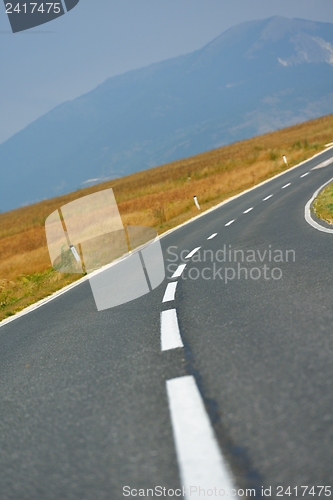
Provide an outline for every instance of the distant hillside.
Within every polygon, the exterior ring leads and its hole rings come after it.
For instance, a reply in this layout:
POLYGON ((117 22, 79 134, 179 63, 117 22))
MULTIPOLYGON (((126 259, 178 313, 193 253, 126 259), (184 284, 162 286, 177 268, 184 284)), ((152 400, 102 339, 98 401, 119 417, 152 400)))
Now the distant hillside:
POLYGON ((109 79, 90 93, 57 107, 0 145, 0 209, 5 210, 87 186, 91 181, 118 177, 262 133, 333 112, 333 24, 274 17, 269 19, 241 24, 229 30, 198 51, 109 79))

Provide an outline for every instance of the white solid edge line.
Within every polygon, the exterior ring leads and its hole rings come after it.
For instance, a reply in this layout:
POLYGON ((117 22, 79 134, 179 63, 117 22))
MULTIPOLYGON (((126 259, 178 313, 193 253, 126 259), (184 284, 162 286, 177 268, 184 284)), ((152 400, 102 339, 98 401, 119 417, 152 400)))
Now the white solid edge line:
POLYGON ((60 290, 55 292, 50 296, 39 301, 27 307, 21 311, 10 317, 0 322, 0 328, 13 321, 32 312, 58 297, 74 288, 88 279, 88 276, 84 276, 84 277, 77 281, 65 287, 60 290))
POLYGON ((285 185, 280 188, 283 189, 284 189, 291 185, 291 183, 289 183, 285 184, 285 185))
POLYGON ((253 210, 253 207, 252 207, 250 208, 249 208, 242 213, 246 214, 253 210))
POLYGON ((273 194, 271 194, 269 195, 262 200, 263 201, 265 201, 271 198, 272 196, 273 198, 273 194))
POLYGON ((331 179, 318 188, 313 195, 310 200, 306 203, 305 208, 305 220, 314 228, 322 232, 329 233, 333 233, 333 229, 327 228, 323 226, 322 226, 313 219, 312 220, 311 211, 311 205, 314 200, 318 195, 321 190, 327 185, 333 181, 333 177, 331 179))
POLYGON ((174 273, 171 277, 170 279, 176 278, 180 277, 184 270, 186 266, 186 264, 181 264, 181 266, 180 264, 174 273))
POLYGON ((175 308, 170 310, 161 311, 161 350, 164 351, 184 347, 180 334, 177 316, 175 308))
POLYGON ((218 233, 214 233, 208 237, 207 240, 210 240, 216 237, 218 233))
MULTIPOLYGON (((159 240, 180 229, 186 225, 190 224, 198 219, 198 218, 203 217, 242 196, 294 170, 333 148, 333 145, 314 155, 310 158, 268 179, 242 192, 227 199, 205 211, 204 211, 181 224, 169 230, 158 236, 159 240)), ((31 312, 49 302, 57 298, 64 293, 81 284, 88 279, 91 275, 83 277, 74 283, 54 293, 50 296, 29 306, 20 312, 0 322, 0 328, 13 321, 31 312)), ((110 264, 114 266, 114 263, 110 264)))
POLYGON ((309 175, 310 172, 307 172, 303 174, 299 177, 302 178, 306 176, 309 175))
POLYGON ((172 282, 174 283, 169 283, 166 288, 164 296, 162 301, 163 303, 166 302, 172 301, 175 299, 175 295, 177 284, 179 282, 172 282))
POLYGON ((232 224, 235 220, 234 218, 233 220, 231 220, 224 225, 227 226, 228 226, 232 224))
POLYGON ((197 247, 195 248, 190 252, 186 255, 185 259, 189 259, 199 250, 200 250, 201 247, 197 247))
MULTIPOLYGON (((27 307, 21 311, 7 319, 0 322, 0 328, 13 321, 32 312, 37 309, 50 302, 57 298, 63 294, 78 286, 91 278, 118 264, 128 257, 128 253, 119 258, 88 274, 84 276, 80 279, 72 283, 53 293, 49 296, 27 307)), ((130 254, 136 253, 146 246, 146 244, 143 244, 133 250, 130 254)), ((160 240, 157 236, 153 241, 160 240)))
POLYGON ((181 483, 185 489, 185 499, 198 500, 204 498, 209 498, 208 490, 224 490, 226 496, 230 496, 235 486, 230 472, 221 452, 200 394, 193 376, 185 376, 166 381, 167 393, 176 451, 180 473, 181 483))

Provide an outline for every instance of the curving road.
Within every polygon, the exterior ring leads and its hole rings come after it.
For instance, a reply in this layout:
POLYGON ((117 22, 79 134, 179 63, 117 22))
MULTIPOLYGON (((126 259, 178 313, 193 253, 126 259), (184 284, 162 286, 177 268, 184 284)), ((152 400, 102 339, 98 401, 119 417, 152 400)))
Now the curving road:
POLYGON ((150 294, 117 308, 97 312, 88 281, 84 282, 32 312, 0 327, 0 500, 25 500, 111 500, 148 496, 148 488, 166 499, 185 491, 186 499, 217 497, 224 487, 224 496, 261 498, 265 496, 278 497, 330 497, 333 477, 333 380, 332 235, 315 229, 304 219, 304 207, 316 189, 332 177, 332 149, 224 204, 161 238, 168 279, 150 294))

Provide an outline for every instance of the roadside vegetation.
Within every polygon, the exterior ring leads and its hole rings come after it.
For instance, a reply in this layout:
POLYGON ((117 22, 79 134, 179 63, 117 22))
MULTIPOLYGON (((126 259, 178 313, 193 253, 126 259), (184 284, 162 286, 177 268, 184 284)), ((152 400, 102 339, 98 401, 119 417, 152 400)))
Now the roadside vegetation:
MULTIPOLYGON (((333 141, 333 114, 324 117, 278 131, 226 146, 182 160, 76 191, 66 195, 0 214, 0 321, 5 318, 76 280, 82 276, 61 274, 52 270, 46 245, 44 226, 45 220, 50 213, 59 207, 79 197, 104 189, 112 187, 125 225, 140 225, 154 227, 159 234, 199 214, 193 202, 193 195, 197 196, 202 211, 293 166, 323 150, 326 144, 333 141), (284 164, 283 155, 287 157, 288 167, 284 164)), ((331 186, 331 221, 333 221, 333 190, 331 186)))
POLYGON ((320 192, 318 196, 314 201, 312 207, 316 216, 321 219, 328 223, 333 225, 333 183, 330 183, 320 192))

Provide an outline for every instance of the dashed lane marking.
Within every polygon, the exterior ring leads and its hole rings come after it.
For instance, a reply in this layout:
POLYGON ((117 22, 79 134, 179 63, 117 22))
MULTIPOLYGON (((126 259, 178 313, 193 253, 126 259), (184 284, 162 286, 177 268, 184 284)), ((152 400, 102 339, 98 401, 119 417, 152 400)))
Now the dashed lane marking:
POLYGON ((251 207, 246 210, 242 212, 245 214, 246 214, 253 210, 253 207, 251 207))
POLYGON ((291 183, 289 183, 285 184, 285 185, 280 188, 283 189, 284 189, 291 185, 291 183))
POLYGON ((261 201, 266 201, 272 197, 273 197, 273 194, 271 194, 267 196, 261 201))
POLYGON ((178 282, 176 281, 177 282, 170 283, 167 285, 164 296, 162 301, 163 303, 167 302, 172 301, 175 299, 175 295, 176 289, 178 282))
POLYGON ((231 220, 225 224, 225 226, 229 226, 236 220, 234 219, 232 220, 231 220))
POLYGON ((161 350, 164 351, 184 347, 180 334, 178 323, 177 314, 175 309, 169 309, 161 312, 161 350))
POLYGON ((208 237, 207 240, 210 240, 216 237, 218 233, 214 233, 208 237))
POLYGON ((307 172, 303 174, 300 176, 302 178, 308 175, 310 172, 307 172))
POLYGON ((186 255, 185 259, 189 259, 202 247, 200 246, 198 247, 197 247, 190 252, 186 255))
POLYGON ((166 381, 169 406, 178 462, 180 471, 181 481, 187 492, 185 499, 197 500, 206 496, 199 493, 213 489, 224 490, 228 496, 234 488, 234 482, 222 455, 212 427, 200 394, 193 376, 185 376, 166 381))
POLYGON ((179 265, 177 269, 171 277, 171 279, 180 277, 184 270, 186 266, 186 264, 182 264, 180 265, 179 265))
POLYGON ((333 163, 333 159, 332 157, 322 162, 311 169, 312 170, 314 170, 327 167, 328 166, 333 163))

